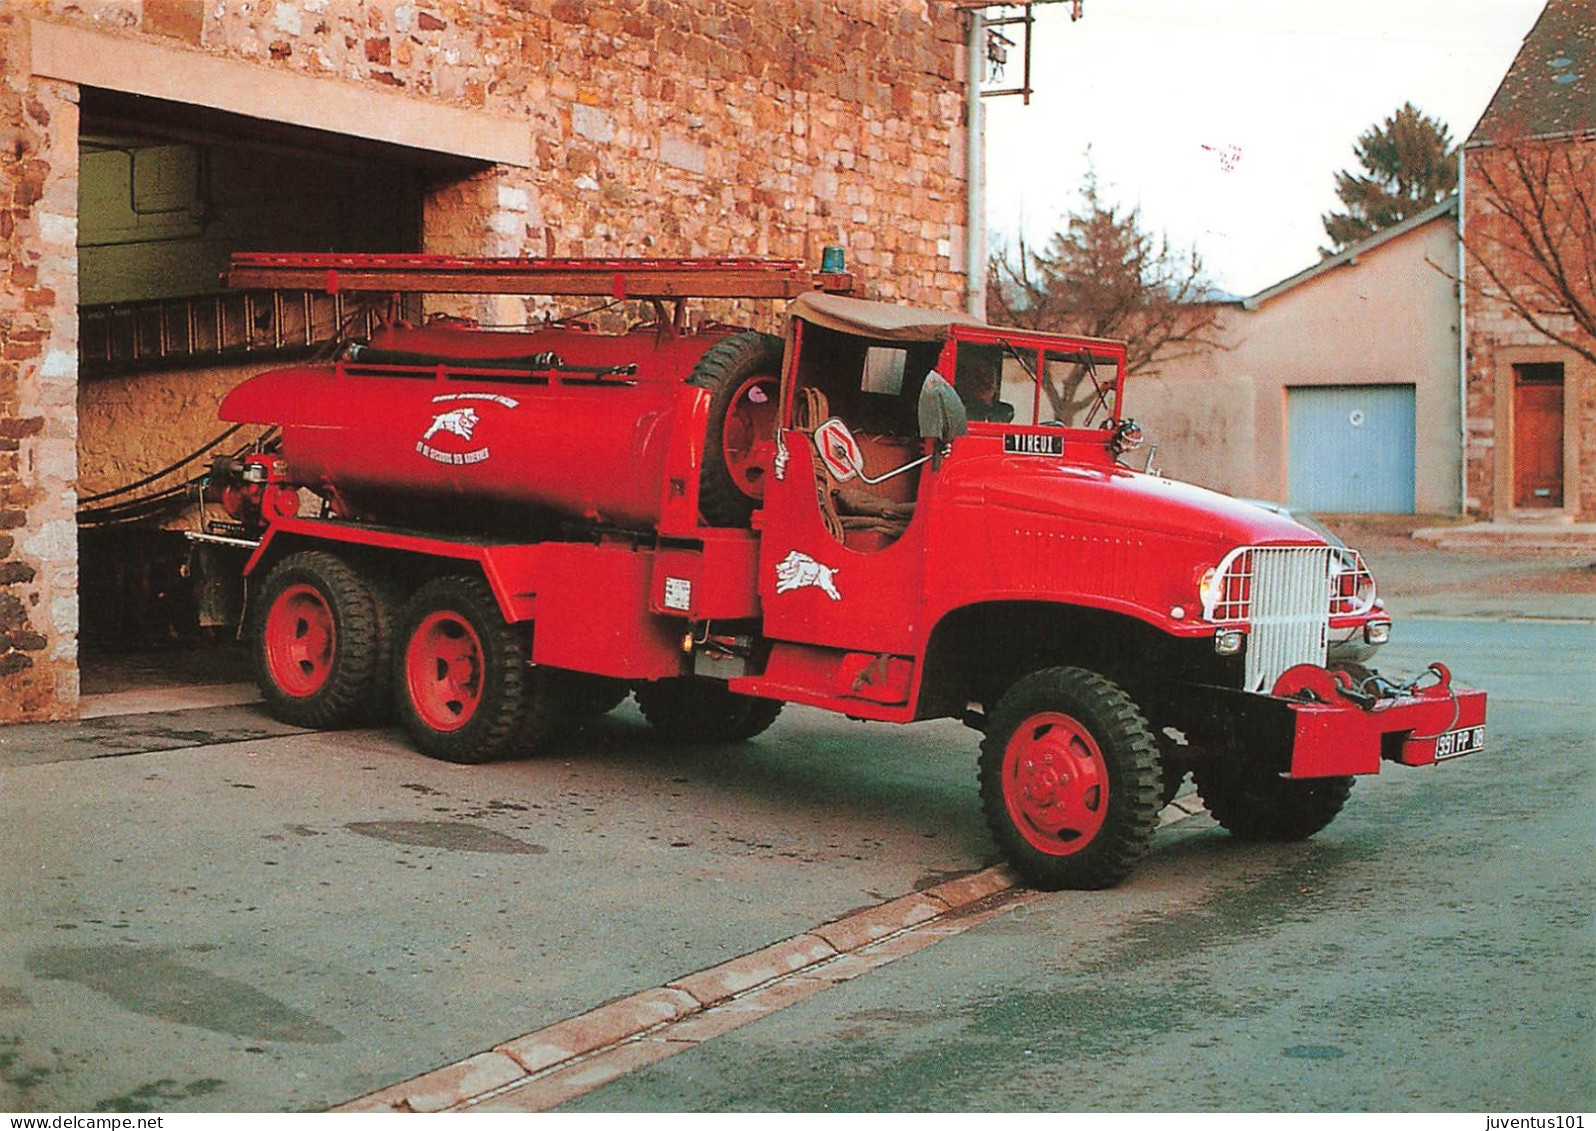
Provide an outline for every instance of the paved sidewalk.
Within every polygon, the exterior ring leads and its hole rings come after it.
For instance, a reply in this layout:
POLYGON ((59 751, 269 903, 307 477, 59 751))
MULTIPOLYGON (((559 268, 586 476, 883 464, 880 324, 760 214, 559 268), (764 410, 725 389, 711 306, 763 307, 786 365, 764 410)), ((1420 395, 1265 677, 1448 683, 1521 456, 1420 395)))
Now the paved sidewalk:
POLYGON ((1596 621, 1596 550, 1576 547, 1540 548, 1481 545, 1453 548, 1415 539, 1416 530, 1436 527, 1432 516, 1320 516, 1323 521, 1353 547, 1361 551, 1373 570, 1380 594, 1397 621, 1410 617, 1596 621))

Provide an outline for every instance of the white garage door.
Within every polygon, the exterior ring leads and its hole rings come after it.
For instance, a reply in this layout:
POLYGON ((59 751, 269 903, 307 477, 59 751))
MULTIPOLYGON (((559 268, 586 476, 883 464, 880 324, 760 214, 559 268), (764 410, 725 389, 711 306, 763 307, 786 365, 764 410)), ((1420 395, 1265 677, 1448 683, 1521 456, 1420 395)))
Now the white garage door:
POLYGON ((1338 513, 1412 513, 1414 508, 1415 450, 1415 390, 1413 385, 1374 385, 1288 388, 1288 497, 1291 504, 1311 511, 1338 513))

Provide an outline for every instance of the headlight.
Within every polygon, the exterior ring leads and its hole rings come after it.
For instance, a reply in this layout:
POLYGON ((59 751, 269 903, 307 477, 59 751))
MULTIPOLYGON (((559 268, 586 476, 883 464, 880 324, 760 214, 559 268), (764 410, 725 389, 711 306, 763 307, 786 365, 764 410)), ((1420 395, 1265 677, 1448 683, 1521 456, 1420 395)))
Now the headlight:
POLYGON ((1390 639, 1391 623, 1387 621, 1371 621, 1364 626, 1363 633, 1366 643, 1373 645, 1379 645, 1387 643, 1390 639))
POLYGON ((1216 633, 1214 640, 1214 647, 1216 655, 1227 656, 1239 654, 1242 650, 1245 640, 1245 634, 1238 630, 1226 630, 1216 633))
POLYGON ((1330 559, 1331 615, 1358 615, 1374 607, 1375 597, 1374 579, 1357 551, 1337 549, 1330 559))
POLYGON ((1216 568, 1210 567, 1201 576, 1198 582, 1200 600, 1205 615, 1211 615, 1213 610, 1220 600, 1223 592, 1223 586, 1216 568))

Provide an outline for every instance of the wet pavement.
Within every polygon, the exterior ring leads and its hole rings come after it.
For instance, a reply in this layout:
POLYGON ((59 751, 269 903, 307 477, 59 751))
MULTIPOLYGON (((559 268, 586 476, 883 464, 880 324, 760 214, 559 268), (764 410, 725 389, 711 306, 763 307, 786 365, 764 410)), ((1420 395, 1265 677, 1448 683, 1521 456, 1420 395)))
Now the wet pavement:
MULTIPOLYGON (((792 707, 764 738, 734 748, 696 749, 656 744, 630 706, 580 734, 555 758, 478 768, 421 759, 389 730, 301 733, 249 704, 0 729, 0 822, 10 831, 0 881, 0 1109, 43 1111, 318 1110, 472 1056, 512 1038, 994 862, 975 796, 975 736, 956 723, 872 727, 792 707)), ((1388 771, 1360 782, 1344 815, 1309 843, 1270 847, 1238 845, 1203 816, 1167 828, 1132 881, 1110 892, 1050 894, 571 1101, 576 1110, 1588 1110, 1595 1106, 1596 894, 1596 571, 1572 555, 1469 555, 1414 549, 1377 529, 1363 539, 1399 623, 1381 666, 1418 670, 1435 657, 1492 694, 1489 749, 1446 767, 1388 771)), ((102 688, 136 694, 134 678, 102 688)))
POLYGON ((1360 782, 1344 815, 1310 842, 1281 846, 1240 846, 1202 817, 1162 833, 1150 863, 1113 892, 1060 894, 576 1100, 561 1110, 1549 1111, 1590 1109, 1596 1102, 1596 902, 1593 631, 1586 625, 1417 624, 1391 658, 1417 666, 1436 654, 1493 691, 1491 745, 1486 752, 1434 770, 1390 771, 1360 782))

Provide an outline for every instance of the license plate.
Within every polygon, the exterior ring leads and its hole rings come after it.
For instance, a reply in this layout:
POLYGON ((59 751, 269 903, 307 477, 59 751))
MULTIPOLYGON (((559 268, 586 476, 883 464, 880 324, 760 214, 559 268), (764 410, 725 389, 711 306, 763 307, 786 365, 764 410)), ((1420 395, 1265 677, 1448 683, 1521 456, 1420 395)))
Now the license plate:
POLYGON ((1483 748, 1486 728, 1482 725, 1458 729, 1441 734, 1436 740, 1435 759, 1440 761, 1458 757, 1476 752, 1483 748))
POLYGON ((1062 435, 1025 433, 1006 433, 1003 438, 1005 453, 1051 456, 1062 456, 1064 449, 1064 439, 1062 435))

